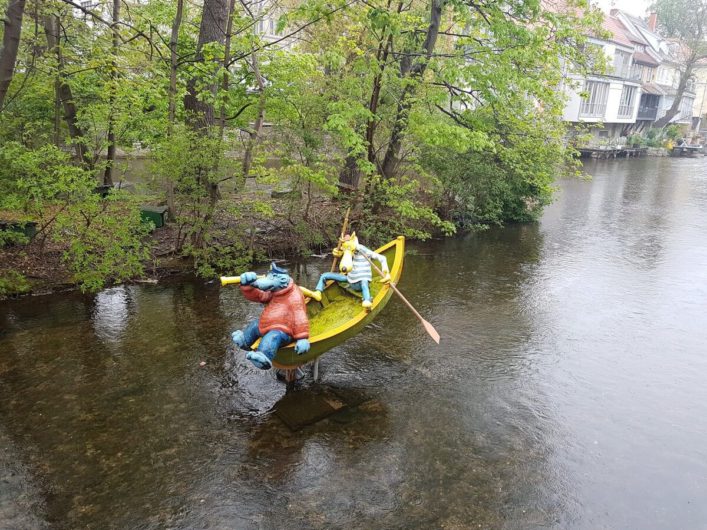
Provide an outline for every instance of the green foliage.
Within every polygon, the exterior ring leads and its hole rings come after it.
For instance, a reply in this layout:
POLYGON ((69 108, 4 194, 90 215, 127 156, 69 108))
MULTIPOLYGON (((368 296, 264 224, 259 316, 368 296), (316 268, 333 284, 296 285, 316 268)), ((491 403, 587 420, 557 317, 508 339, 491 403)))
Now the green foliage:
POLYGON ((628 139, 630 145, 644 146, 656 148, 662 146, 668 140, 674 141, 683 135, 679 126, 673 124, 668 126, 663 129, 655 128, 647 129, 644 135, 636 134, 631 135, 628 139))
POLYGON ((68 246, 64 253, 64 258, 82 291, 94 291, 100 289, 109 281, 120 282, 143 275, 145 262, 149 257, 149 247, 144 238, 153 227, 141 221, 138 205, 134 199, 116 190, 105 199, 96 194, 89 195, 84 201, 73 204, 58 216, 56 229, 54 235, 55 240, 68 242, 68 246))
POLYGON ((184 126, 177 126, 171 135, 153 146, 152 183, 155 190, 173 189, 174 207, 173 217, 178 227, 179 237, 177 250, 198 249, 206 242, 205 236, 211 226, 214 215, 213 199, 208 192, 208 186, 228 178, 226 175, 233 174, 232 161, 224 157, 224 146, 220 139, 204 136, 184 126))
POLYGON ((16 142, 8 142, 0 146, 0 208, 11 210, 20 210, 28 214, 42 215, 47 204, 77 200, 89 193, 95 185, 93 180, 87 172, 73 164, 69 155, 65 152, 50 144, 33 149, 16 142))
POLYGON ((205 239, 207 243, 204 247, 188 249, 190 255, 194 258, 195 268, 198 275, 203 278, 211 279, 221 275, 229 275, 249 269, 254 262, 264 261, 265 256, 251 249, 240 231, 234 230, 211 230, 205 239))
POLYGON ((664 131, 660 129, 651 128, 646 131, 645 136, 645 145, 648 147, 657 148, 662 146, 664 131))
POLYGON ((2 229, 0 232, 0 248, 10 245, 23 245, 29 242, 28 237, 21 230, 13 229, 2 229))
POLYGON ((640 147, 644 141, 643 137, 639 134, 632 134, 627 137, 627 144, 632 147, 640 147))
POLYGON ((430 192, 425 199, 420 192, 420 182, 416 179, 404 177, 395 182, 374 175, 369 182, 369 192, 364 198, 362 218, 357 231, 364 239, 372 244, 379 244, 390 240, 399 235, 422 240, 430 238, 433 232, 451 236, 455 231, 455 225, 440 218, 433 206, 436 202, 436 189, 438 182, 428 175, 427 185, 430 192))
POLYGON ((37 221, 42 232, 56 242, 67 246, 64 257, 83 290, 100 289, 108 279, 122 280, 143 274, 141 261, 147 258, 147 247, 142 243, 147 228, 140 224, 139 210, 135 199, 118 192, 111 193, 106 200, 94 192, 96 182, 89 172, 73 164, 69 155, 50 144, 33 149, 12 141, 0 147, 0 182, 2 209, 37 221))
POLYGON ((441 31, 429 50, 423 48, 430 25, 430 3, 417 0, 406 3, 305 0, 292 9, 277 5, 278 31, 300 29, 297 41, 289 51, 267 45, 250 30, 255 22, 246 10, 235 9, 228 61, 224 42, 210 42, 197 49, 203 4, 186 2, 176 44, 176 87, 170 80, 170 40, 177 2, 165 0, 131 3, 118 26, 120 46, 115 56, 110 26, 78 15, 63 1, 47 0, 26 13, 17 68, 0 122, 0 209, 18 219, 37 221, 42 243, 48 238, 65 248, 65 260, 82 288, 91 289, 142 274, 149 248, 145 241, 147 227, 139 222, 138 197, 112 193, 105 201, 93 192, 103 168, 110 122, 119 148, 129 152, 134 141, 150 148, 152 159, 148 201, 172 207, 175 251, 191 257, 201 276, 235 271, 258 259, 258 222, 279 223, 293 253, 326 243, 327 221, 320 219, 319 205, 338 194, 338 184, 357 181, 356 197, 363 201, 360 233, 371 245, 400 234, 421 239, 484 223, 533 220, 551 199, 553 177, 560 171, 570 170, 561 117, 567 65, 579 74, 603 68, 586 35, 601 35, 599 14, 583 0, 570 1, 566 9, 545 10, 539 0, 470 3, 459 0, 442 1, 441 31), (273 205, 230 190, 243 189, 244 152, 254 154, 249 173, 260 185, 295 193, 273 205), (58 49, 49 49, 43 30, 45 19, 58 16, 62 27, 58 49), (67 98, 59 98, 57 87, 69 88, 76 113, 71 128, 67 98), (258 133, 252 126, 264 116, 268 126, 258 133), (391 144, 394 164, 383 170, 391 144), (187 116, 184 100, 189 93, 192 110, 187 116), (77 146, 88 152, 80 161, 77 146))
POLYGON ((668 126, 664 129, 664 137, 671 140, 676 140, 682 136, 680 128, 678 125, 673 124, 668 126))
POLYGON ((0 271, 0 297, 22 294, 29 292, 31 288, 30 284, 24 276, 18 272, 13 270, 7 271, 0 271))

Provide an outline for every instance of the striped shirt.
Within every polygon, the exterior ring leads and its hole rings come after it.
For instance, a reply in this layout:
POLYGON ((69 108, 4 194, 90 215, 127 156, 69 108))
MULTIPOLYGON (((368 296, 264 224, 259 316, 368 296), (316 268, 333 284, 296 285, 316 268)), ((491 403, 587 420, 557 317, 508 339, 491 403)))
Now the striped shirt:
POLYGON ((357 283, 363 280, 372 281, 372 271, 371 266, 364 256, 366 256, 370 259, 378 261, 380 264, 381 269, 387 269, 387 262, 385 257, 375 252, 364 246, 359 244, 353 257, 353 268, 347 275, 347 281, 351 284, 357 283))

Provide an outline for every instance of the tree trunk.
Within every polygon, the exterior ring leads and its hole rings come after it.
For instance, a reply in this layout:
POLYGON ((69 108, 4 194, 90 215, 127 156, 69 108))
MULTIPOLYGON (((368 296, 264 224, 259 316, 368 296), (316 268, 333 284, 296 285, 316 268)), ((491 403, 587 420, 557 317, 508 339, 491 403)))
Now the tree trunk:
POLYGON ((10 84, 12 80, 20 41, 22 20, 25 6, 25 0, 9 0, 4 22, 4 31, 2 48, 0 51, 0 112, 2 112, 6 95, 10 84))
POLYGON ((177 75, 178 61, 177 49, 180 26, 181 26, 183 11, 183 0, 177 0, 177 9, 172 26, 169 45, 170 51, 170 80, 168 120, 169 118, 169 132, 171 133, 175 120, 176 110, 177 75))
POLYGON ((233 17, 235 6, 235 0, 230 0, 228 11, 228 20, 225 38, 223 63, 224 73, 223 71, 222 86, 223 98, 221 102, 219 121, 219 138, 223 139, 225 130, 227 109, 226 107, 227 95, 229 88, 229 76, 228 67, 230 59, 231 36, 233 21, 233 17))
MULTIPOLYGON (((179 32, 183 15, 183 6, 184 0, 177 0, 177 8, 174 20, 172 26, 169 44, 170 54, 170 84, 168 98, 168 135, 172 134, 176 117, 177 72, 178 66, 178 57, 177 52, 179 32)), ((174 184, 173 177, 168 177, 165 184, 168 212, 168 217, 171 221, 176 218, 176 208, 174 184)))
MULTIPOLYGON (((383 78, 389 54, 392 49, 393 43, 393 36, 391 31, 385 43, 381 39, 376 57, 379 67, 379 69, 374 78, 373 88, 369 104, 369 110, 371 114, 371 118, 367 124, 366 139, 368 146, 368 162, 378 168, 374 139, 377 122, 376 115, 378 108, 383 78)), ((398 15, 402 12, 404 4, 400 1, 397 8, 398 15)), ((389 0, 387 8, 389 11, 391 4, 389 0)))
POLYGON ((59 75, 57 74, 54 85, 55 91, 54 120, 54 142, 56 147, 59 148, 61 147, 61 137, 60 133, 61 125, 61 83, 59 75))
POLYGON ((686 70, 682 73, 676 94, 673 103, 664 116, 655 122, 654 127, 658 128, 662 128, 669 124, 674 117, 678 114, 682 101, 682 99, 693 70, 695 59, 690 59, 686 64, 686 70))
MULTIPOLYGON (((197 46, 196 63, 204 61, 203 52, 204 45, 215 42, 224 45, 228 5, 228 0, 204 0, 203 10, 197 46)), ((215 123, 215 116, 213 98, 203 101, 199 99, 197 88, 197 78, 192 76, 187 85, 187 93, 184 99, 185 110, 189 112, 188 120, 193 129, 208 135, 209 130, 215 123)), ((215 98, 217 91, 217 83, 212 81, 208 89, 215 98)))
POLYGON ((85 135, 78 122, 77 111, 70 85, 66 82, 65 63, 59 38, 60 32, 60 21, 57 15, 44 16, 43 23, 49 51, 56 55, 57 65, 57 96, 63 109, 64 120, 67 125, 68 131, 74 147, 76 160, 88 169, 93 169, 94 161, 86 146, 85 135))
POLYGON ((339 175, 339 184, 342 190, 348 192, 357 190, 360 183, 361 172, 359 169, 356 156, 348 155, 344 162, 344 166, 339 175))
MULTIPOLYGON (((207 87, 212 96, 205 101, 198 98, 197 77, 192 77, 187 84, 187 93, 184 99, 184 105, 188 121, 192 129, 205 136, 211 135, 215 120, 215 111, 213 102, 217 93, 218 84, 215 80, 207 87)), ((203 50, 204 44, 213 43, 224 44, 228 14, 229 0, 204 0, 203 10, 197 46, 196 62, 204 62, 203 50)), ((212 205, 216 203, 219 196, 218 183, 213 179, 206 178, 202 183, 207 189, 212 205)), ((211 173, 210 168, 203 173, 207 175, 211 173)))
POLYGON ((261 134, 265 117, 266 102, 265 81, 260 71, 257 53, 255 52, 251 55, 252 63, 252 67, 258 86, 259 94, 257 114, 253 129, 250 133, 243 159, 242 168, 242 178, 241 183, 244 184, 249 175, 252 164, 254 151, 261 134))
MULTIPOLYGON (((392 129, 389 142, 381 169, 382 174, 384 178, 391 178, 397 167, 403 136, 408 124, 409 114, 415 92, 414 84, 406 83, 399 102, 394 123, 392 129)), ((402 57, 400 70, 402 78, 422 78, 435 48, 439 31, 443 9, 446 0, 432 0, 430 15, 430 20, 423 45, 424 58, 414 61, 408 56, 402 57)))
POLYGON ((375 131, 377 124, 377 119, 376 115, 380 98, 380 93, 382 86, 382 80, 390 47, 392 44, 392 37, 389 37, 388 42, 384 44, 381 41, 377 57, 379 64, 379 69, 374 78, 373 87, 369 103, 369 109, 371 116, 367 124, 366 135, 366 140, 368 147, 368 161, 375 166, 376 161, 374 141, 375 131))
MULTIPOLYGON (((366 126, 365 137, 367 145, 367 158, 370 164, 377 168, 376 153, 374 143, 374 139, 377 122, 376 113, 378 108, 380 97, 380 93, 382 86, 382 79, 389 50, 389 46, 392 45, 392 37, 389 37, 387 43, 380 42, 377 54, 377 59, 379 63, 379 70, 374 77, 372 90, 369 102, 369 109, 371 116, 366 126)), ((352 191, 357 190, 360 184, 361 176, 361 171, 358 165, 356 156, 348 155, 344 163, 344 166, 339 174, 339 184, 342 189, 348 191, 352 191)))
POLYGON ((107 140, 108 144, 107 149, 106 166, 103 180, 103 184, 107 186, 113 186, 112 174, 115 161, 116 146, 114 108, 116 103, 117 63, 117 58, 120 41, 119 38, 118 28, 120 13, 120 0, 113 0, 113 11, 111 28, 112 32, 112 59, 110 67, 110 86, 107 140))
MULTIPOLYGON (((366 125, 365 137, 367 145, 367 159, 371 166, 379 169, 374 142, 375 133, 378 122, 376 114, 378 109, 384 74, 389 54, 392 49, 393 37, 391 32, 384 41, 383 37, 379 43, 376 57, 378 68, 373 80, 373 84, 369 101, 369 110, 372 115, 366 125)), ((342 190, 349 191, 357 190, 360 185, 361 173, 356 157, 349 155, 346 159, 343 167, 339 174, 339 184, 342 190)), ((399 2, 397 10, 398 14, 402 11, 404 4, 399 2)), ((391 1, 389 0, 386 9, 390 9, 391 1)))

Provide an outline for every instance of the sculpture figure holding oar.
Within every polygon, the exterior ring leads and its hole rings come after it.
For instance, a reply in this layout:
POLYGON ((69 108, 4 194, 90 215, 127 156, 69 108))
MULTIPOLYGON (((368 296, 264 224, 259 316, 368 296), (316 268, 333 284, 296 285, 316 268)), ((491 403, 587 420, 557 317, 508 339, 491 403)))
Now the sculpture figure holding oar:
POLYGON ((348 283, 351 289, 362 292, 362 306, 368 310, 372 307, 372 300, 369 285, 372 280, 372 273, 369 261, 373 259, 378 261, 383 271, 383 276, 380 281, 384 283, 390 282, 389 268, 385 257, 360 244, 355 233, 344 235, 339 247, 333 249, 334 258, 341 258, 339 265, 340 273, 330 272, 321 275, 312 297, 321 302, 321 293, 324 289, 326 281, 331 280, 348 283))

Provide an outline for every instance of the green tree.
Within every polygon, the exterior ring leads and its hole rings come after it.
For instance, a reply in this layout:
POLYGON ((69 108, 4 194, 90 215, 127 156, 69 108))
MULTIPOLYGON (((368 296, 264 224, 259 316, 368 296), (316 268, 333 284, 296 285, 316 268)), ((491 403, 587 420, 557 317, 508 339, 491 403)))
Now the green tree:
POLYGON ((679 63, 679 70, 680 76, 676 93, 672 104, 664 116, 655 122, 655 127, 661 128, 670 123, 680 110, 684 94, 693 75, 694 69, 698 61, 707 57, 707 43, 705 39, 707 31, 707 3, 703 0, 689 2, 685 0, 656 0, 650 8, 657 14, 658 28, 665 37, 677 39, 671 50, 675 58, 679 63))

